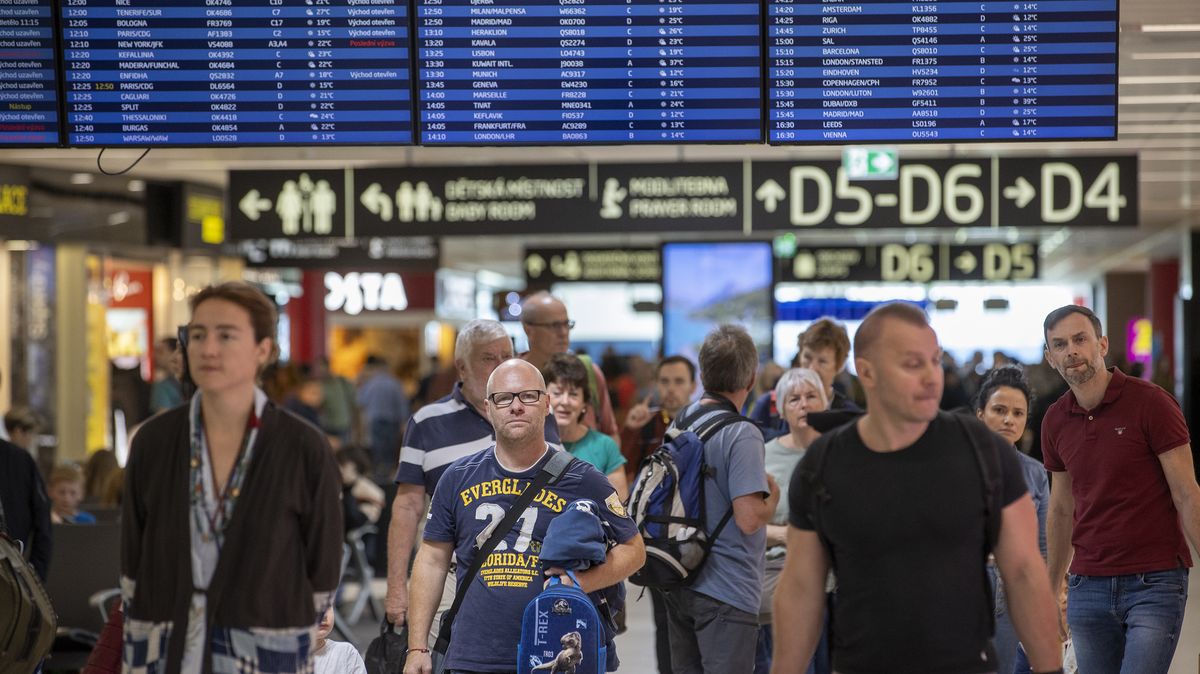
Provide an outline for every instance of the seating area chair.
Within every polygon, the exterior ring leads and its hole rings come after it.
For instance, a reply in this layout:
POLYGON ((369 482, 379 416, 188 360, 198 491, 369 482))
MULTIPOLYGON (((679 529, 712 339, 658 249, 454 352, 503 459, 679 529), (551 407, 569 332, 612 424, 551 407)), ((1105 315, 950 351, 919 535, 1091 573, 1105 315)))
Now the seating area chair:
POLYGON ((373 595, 371 588, 375 575, 374 569, 369 561, 364 538, 379 531, 373 524, 367 524, 346 533, 346 543, 350 552, 348 563, 344 566, 341 583, 352 582, 359 584, 360 590, 347 609, 340 606, 335 611, 346 625, 355 626, 362 618, 364 611, 369 608, 374 621, 382 620, 384 614, 382 604, 378 598, 373 595))
POLYGON ((119 584, 120 570, 120 525, 115 523, 100 523, 93 525, 53 525, 53 552, 46 584, 46 588, 59 619, 58 635, 46 668, 57 670, 82 668, 103 627, 107 615, 105 609, 119 584))

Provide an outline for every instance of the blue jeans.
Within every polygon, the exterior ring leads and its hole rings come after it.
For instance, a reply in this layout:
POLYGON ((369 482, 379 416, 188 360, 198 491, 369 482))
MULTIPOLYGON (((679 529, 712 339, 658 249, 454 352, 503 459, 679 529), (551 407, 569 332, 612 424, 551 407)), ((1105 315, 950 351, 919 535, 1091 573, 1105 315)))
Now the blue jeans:
MULTIPOLYGON (((824 622, 815 652, 804 674, 831 674, 832 670, 829 643, 829 606, 827 605, 824 615, 824 622)), ((768 674, 771 668, 774 639, 773 624, 759 625, 757 640, 754 674, 768 674)))
POLYGON ((1069 575, 1067 616, 1077 655, 1079 671, 1088 674, 1163 674, 1168 670, 1178 643, 1187 596, 1188 569, 1181 569, 1109 577, 1069 575))
POLYGON ((1007 603, 1003 585, 994 566, 989 565, 988 570, 989 580, 991 581, 994 595, 994 606, 995 628, 994 644, 998 674, 1031 674, 1031 668, 1023 648, 1019 641, 1007 609, 1007 603))

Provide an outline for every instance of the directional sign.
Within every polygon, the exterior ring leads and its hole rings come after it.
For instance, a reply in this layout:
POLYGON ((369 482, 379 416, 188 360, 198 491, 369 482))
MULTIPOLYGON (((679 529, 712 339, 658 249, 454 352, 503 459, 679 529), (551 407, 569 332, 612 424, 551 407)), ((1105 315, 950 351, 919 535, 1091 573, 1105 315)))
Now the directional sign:
POLYGON ((899 163, 897 150, 891 148, 848 146, 843 149, 843 166, 850 180, 895 180, 898 174, 899 163))
POLYGON ((1026 227, 1053 226, 1095 227, 1134 226, 1138 225, 1137 156, 1110 157, 900 160, 896 181, 853 183, 845 167, 833 161, 793 162, 755 162, 752 166, 753 200, 750 213, 754 231, 774 230, 891 228, 1026 227))
POLYGON ((1037 245, 1030 243, 998 243, 970 245, 889 243, 862 247, 848 246, 797 247, 791 256, 780 256, 780 247, 776 245, 776 258, 779 269, 777 276, 782 282, 866 282, 927 283, 937 281, 976 281, 999 282, 1036 280, 1039 272, 1037 245))
POLYGON ((795 232, 816 228, 847 229, 999 227, 1090 227, 1137 226, 1137 157, 997 158, 898 160, 892 150, 869 148, 861 160, 869 174, 895 173, 895 180, 855 181, 839 161, 536 165, 441 167, 390 167, 335 171, 234 171, 229 175, 227 240, 332 237, 365 237, 707 231, 749 234, 754 231, 795 232))
POLYGON ((353 171, 355 191, 353 228, 357 236, 531 234, 712 230, 735 231, 742 230, 743 169, 740 163, 624 164, 374 168, 353 171))
POLYGON ((330 237, 346 237, 344 197, 346 175, 345 171, 311 170, 291 171, 231 171, 227 195, 231 202, 228 212, 229 219, 225 236, 226 241, 254 239, 330 237))
POLYGON ((438 241, 430 237, 368 237, 363 239, 325 238, 297 239, 249 239, 225 245, 226 254, 244 258, 249 267, 285 267, 362 270, 377 268, 436 271, 439 262, 440 250, 438 241))
POLYGON ((1043 223, 1049 225, 1082 227, 1137 226, 1139 205, 1137 156, 1120 157, 1016 158, 1001 160, 998 181, 1003 193, 999 208, 999 218, 1003 224, 1043 223))
POLYGON ((524 262, 527 284, 543 286, 559 282, 625 282, 658 283, 661 279, 661 259, 660 250, 656 248, 637 249, 615 248, 563 248, 551 249, 526 249, 524 262))

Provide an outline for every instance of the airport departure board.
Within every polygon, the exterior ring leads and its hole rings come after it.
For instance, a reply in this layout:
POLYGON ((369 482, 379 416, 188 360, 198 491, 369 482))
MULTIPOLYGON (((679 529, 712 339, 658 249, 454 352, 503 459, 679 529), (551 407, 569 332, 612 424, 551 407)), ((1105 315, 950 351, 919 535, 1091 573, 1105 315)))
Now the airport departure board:
POLYGON ((1118 0, 1020 0, 963 2, 872 0, 767 0, 767 141, 774 143, 831 143, 1112 139, 1116 137, 1118 0))
POLYGON ((75 146, 137 146, 399 144, 412 143, 412 104, 407 1, 403 0, 60 0, 67 144, 75 146))
POLYGON ((0 0, 0 146, 53 146, 59 142, 59 124, 56 52, 52 5, 49 0, 0 0))
POLYGON ((761 9, 758 0, 414 0, 419 142, 423 144, 612 144, 762 141, 761 9))

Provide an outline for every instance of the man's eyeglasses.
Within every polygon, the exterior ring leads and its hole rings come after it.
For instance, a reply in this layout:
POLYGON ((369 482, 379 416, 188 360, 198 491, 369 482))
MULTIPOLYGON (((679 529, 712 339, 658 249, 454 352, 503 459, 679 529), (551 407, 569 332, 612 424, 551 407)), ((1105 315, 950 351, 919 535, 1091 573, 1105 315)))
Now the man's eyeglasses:
POLYGON ((511 405, 515 399, 519 399, 523 405, 532 405, 538 403, 542 395, 546 395, 544 390, 525 390, 518 392, 495 392, 488 397, 497 408, 505 408, 511 405))
POLYGON ((526 325, 551 329, 551 330, 558 331, 565 329, 570 330, 574 328, 577 323, 573 320, 566 320, 568 321, 545 322, 525 322, 526 325))

